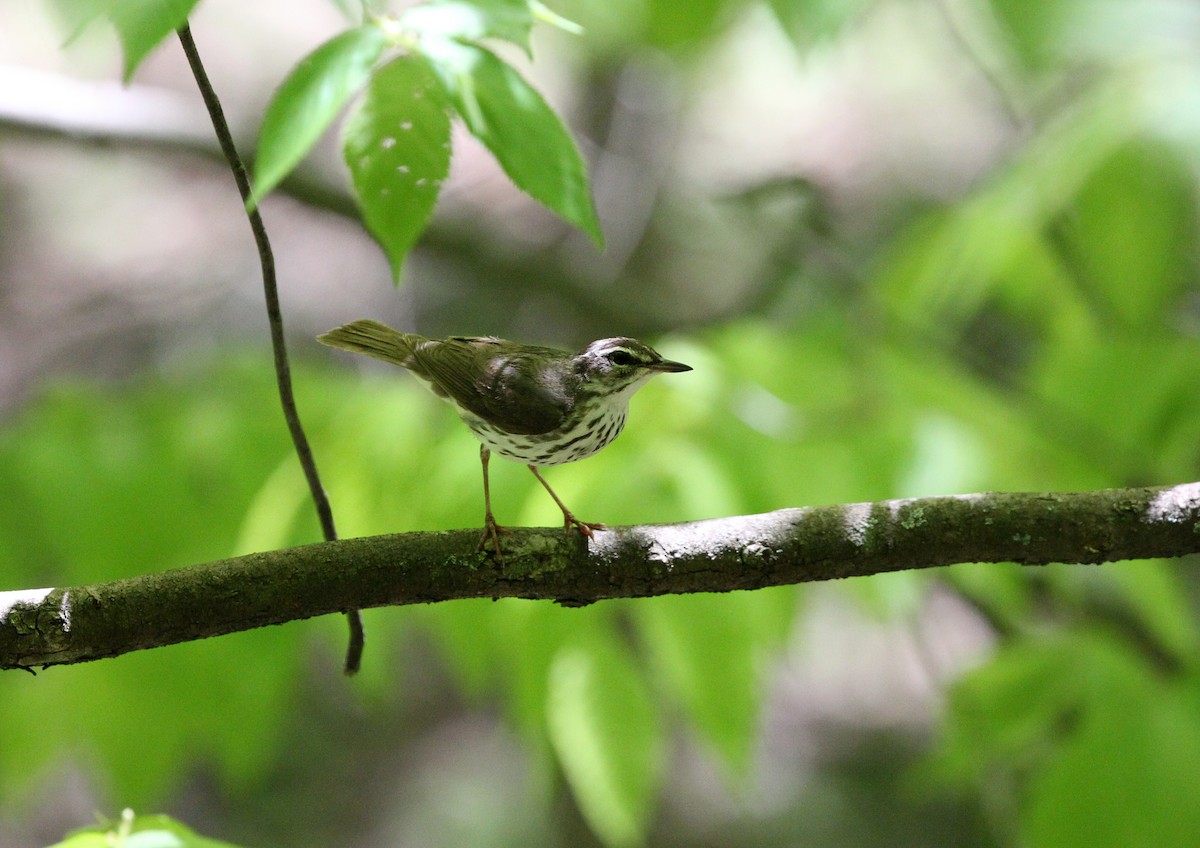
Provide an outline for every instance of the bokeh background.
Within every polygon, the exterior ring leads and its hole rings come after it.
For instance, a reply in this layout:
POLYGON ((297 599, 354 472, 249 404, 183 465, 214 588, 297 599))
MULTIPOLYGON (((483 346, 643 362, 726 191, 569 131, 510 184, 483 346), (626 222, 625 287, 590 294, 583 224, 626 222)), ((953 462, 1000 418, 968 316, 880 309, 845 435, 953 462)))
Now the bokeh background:
MULTIPOLYGON (((299 401, 343 536, 480 524, 476 442, 447 409, 400 373, 323 350, 314 335, 364 315, 429 335, 476 332, 572 347, 599 336, 637 335, 696 371, 657 381, 638 395, 628 431, 599 457, 550 472, 553 485, 580 516, 613 524, 677 521, 803 505, 986 490, 1076 489, 1195 480, 1200 472, 1200 303, 1197 299, 1197 168, 1200 163, 1200 7, 1189 0, 647 0, 554 0, 554 9, 586 27, 583 36, 540 27, 532 60, 508 53, 568 122, 591 166, 606 252, 514 190, 484 149, 463 132, 436 216, 394 288, 384 257, 360 226, 333 134, 262 209, 276 253, 299 401)), ((78 666, 0 676, 0 845, 35 848, 120 807, 171 813, 207 835, 250 846, 575 846, 646 843, 658 846, 1171 846, 1200 844, 1200 685, 1194 561, 1086 567, 969 566, 751 593, 606 603, 578 611, 516 600, 368 611, 364 672, 351 681, 339 674, 345 624, 337 616, 78 666)), ((95 582, 319 538, 277 405, 254 247, 178 45, 167 41, 124 88, 115 36, 97 24, 72 39, 51 2, 0 0, 0 589, 95 582)), ((335 2, 202 0, 191 28, 247 156, 270 93, 301 56, 348 24, 335 2)), ((501 522, 555 524, 555 508, 520 466, 493 464, 495 509, 501 522)))

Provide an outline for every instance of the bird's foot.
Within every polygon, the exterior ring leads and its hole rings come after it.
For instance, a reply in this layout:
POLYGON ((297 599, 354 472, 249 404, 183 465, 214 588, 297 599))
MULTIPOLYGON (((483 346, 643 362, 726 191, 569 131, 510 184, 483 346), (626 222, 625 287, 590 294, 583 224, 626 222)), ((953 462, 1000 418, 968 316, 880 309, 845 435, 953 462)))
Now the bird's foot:
POLYGON ((494 551, 497 559, 501 564, 505 563, 502 551, 501 536, 508 535, 512 532, 499 525, 490 511, 485 514, 484 528, 477 548, 484 551, 489 545, 494 551))
POLYGON ((569 534, 572 527, 574 527, 586 538, 590 540, 594 538, 594 531, 607 529, 606 525, 599 523, 586 522, 576 518, 573 514, 568 511, 564 510, 564 532, 569 534))

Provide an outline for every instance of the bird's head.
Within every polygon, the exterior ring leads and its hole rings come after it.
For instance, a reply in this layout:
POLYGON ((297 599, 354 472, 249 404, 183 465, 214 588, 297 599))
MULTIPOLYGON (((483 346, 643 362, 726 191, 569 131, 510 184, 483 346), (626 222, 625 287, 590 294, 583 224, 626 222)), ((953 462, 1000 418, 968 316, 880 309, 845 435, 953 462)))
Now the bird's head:
POLYGON ((623 393, 634 390, 655 374, 691 371, 691 367, 682 363, 665 359, 652 348, 632 338, 619 337, 593 341, 575 356, 576 372, 585 383, 591 384, 593 388, 602 388, 608 393, 623 393))

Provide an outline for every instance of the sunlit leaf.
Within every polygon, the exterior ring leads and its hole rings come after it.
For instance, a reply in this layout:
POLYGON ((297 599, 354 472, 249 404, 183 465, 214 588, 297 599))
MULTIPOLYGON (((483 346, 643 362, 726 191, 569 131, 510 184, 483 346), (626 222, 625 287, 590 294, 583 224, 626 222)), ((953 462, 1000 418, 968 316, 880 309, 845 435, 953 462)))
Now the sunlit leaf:
POLYGON ((785 32, 796 44, 807 46, 816 41, 833 37, 845 26, 854 21, 868 4, 868 0, 767 0, 767 5, 785 32))
POLYGON ((1003 29, 1005 46, 1011 49, 1014 55, 1032 70, 1043 71, 1056 54, 1061 55, 1066 39, 1064 29, 1069 23, 1071 18, 1070 9, 1077 4, 1057 0, 1052 2, 1030 3, 1020 0, 993 0, 989 9, 1003 29))
MULTIPOLYGON (((7 586, 79 585, 227 556, 247 504, 264 479, 289 451, 271 373, 256 360, 252 365, 198 371, 191 378, 145 378, 136 386, 57 386, 0 428, 0 534, 10 555, 0 561, 0 575, 7 586)), ((0 676, 0 723, 9 733, 0 753, 0 802, 13 803, 45 789, 38 777, 72 750, 86 750, 96 779, 122 801, 149 808, 165 802, 194 757, 204 758, 215 777, 231 789, 262 778, 283 746, 287 726, 281 722, 305 660, 304 645, 291 634, 275 628, 129 655, 118 662, 83 664, 64 675, 0 676), (251 657, 263 665, 252 675, 230 676, 227 670, 251 657), (88 710, 64 710, 64 706, 88 702, 88 710)), ((311 509, 303 515, 285 545, 316 537, 311 509)), ((297 370, 298 383, 313 384, 316 375, 297 370)), ((321 410, 310 408, 307 424, 321 421, 321 410)))
POLYGON ((555 658, 550 671, 547 717, 550 738, 581 809, 596 833, 610 846, 632 846, 640 843, 661 781, 664 749, 657 708, 642 676, 635 670, 628 655, 610 641, 591 640, 586 646, 564 647, 555 658))
POLYGON ((639 604, 633 611, 645 637, 645 643, 664 688, 680 700, 692 722, 713 745, 736 775, 744 775, 749 767, 759 725, 758 718, 764 678, 763 664, 768 648, 777 646, 794 615, 796 594, 790 589, 752 593, 704 594, 656 599, 639 604))
POLYGON ((131 810, 126 810, 120 821, 84 828, 49 848, 237 848, 230 843, 201 836, 185 825, 165 815, 135 816, 131 810))
POLYGON ((1181 679, 1163 675, 1126 643, 1099 629, 1077 629, 1037 641, 1011 643, 994 660, 974 671, 952 689, 946 728, 931 774, 993 789, 1029 777, 1018 807, 1009 810, 1024 832, 1020 843, 1039 848, 1097 848, 1189 844, 1180 837, 1200 832, 1200 815, 1191 800, 1200 770, 1200 711, 1194 694, 1181 679))
POLYGON ((727 3, 723 0, 693 0, 687 3, 681 3, 676 0, 648 0, 644 4, 644 38, 651 45, 668 48, 684 46, 711 36, 730 16, 725 15, 727 3))
POLYGON ((1059 345, 1046 353, 1032 382, 1038 397, 1051 399, 1059 438, 1073 443, 1075 451, 1124 474, 1171 475, 1194 458, 1200 400, 1194 388, 1200 377, 1200 345, 1195 338, 1168 332, 1147 334, 1140 333, 1113 333, 1095 345, 1059 345))
POLYGON ((60 842, 56 843, 48 848, 112 848, 112 844, 104 832, 88 832, 75 834, 60 842))
POLYGON ((484 48, 449 40, 426 42, 426 54, 466 127, 488 147, 515 185, 587 233, 599 245, 603 239, 590 195, 585 166, 575 144, 555 113, 517 71, 484 48))
POLYGON ((503 692, 506 714, 511 722, 529 738, 543 744, 547 731, 547 699, 551 696, 552 682, 550 670, 563 645, 585 633, 600 639, 607 628, 603 625, 604 611, 597 609, 582 610, 583 616, 571 615, 576 611, 518 601, 500 601, 493 615, 491 632, 496 642, 491 655, 504 675, 503 692))
POLYGON ((1186 583, 1176 564, 1161 560, 1124 561, 1119 567, 1103 570, 1088 582, 1096 592, 1108 586, 1120 592, 1119 599, 1101 598, 1101 603, 1127 606, 1147 632, 1170 656, 1189 661, 1195 656, 1200 639, 1193 607, 1190 600, 1186 583))
POLYGON ((114 0, 53 0, 51 5, 62 21, 67 33, 66 43, 70 43, 76 38, 96 19, 106 15, 113 4, 114 0))
POLYGON ((1025 843, 1033 848, 1121 848, 1193 844, 1200 831, 1200 807, 1195 804, 1195 788, 1200 777, 1200 711, 1178 683, 1150 673, 1142 659, 1121 644, 1102 638, 1079 640, 1072 674, 1086 682, 1086 697, 1063 744, 1031 781, 1029 810, 1024 818, 1025 843))
POLYGON ((926 774, 940 782, 970 784, 981 781, 995 769, 1004 766, 1027 766, 1031 759, 1045 756, 1058 724, 1078 698, 1077 680, 1072 676, 1071 657, 1059 642, 1048 643, 1017 642, 1007 647, 984 665, 968 673, 951 690, 941 738, 926 767, 926 774))
POLYGON ((535 20, 554 27, 574 35, 580 35, 584 34, 584 28, 578 23, 559 14, 537 0, 529 0, 528 4, 535 20))
POLYGON ((124 57, 124 79, 128 81, 146 56, 165 39, 185 24, 197 0, 115 0, 110 7, 108 13, 121 41, 124 57))
POLYGON ((393 60, 373 75, 365 96, 346 121, 343 132, 343 151, 367 228, 385 250, 397 281, 404 258, 430 217, 450 164, 450 124, 442 91, 423 60, 407 55, 393 60))
POLYGON ((1083 185, 1069 221, 1073 256, 1084 268, 1090 293, 1106 308, 1106 317, 1125 322, 1131 328, 1148 328, 1165 307, 1177 301, 1191 276, 1196 239, 1196 216, 1192 186, 1188 183, 1187 168, 1167 147, 1137 144, 1124 147, 1099 166, 1083 185))
POLYGON ((471 41, 487 38, 494 38, 511 42, 529 53, 529 36, 533 21, 533 15, 529 3, 524 0, 435 0, 411 6, 400 15, 397 22, 398 26, 420 39, 426 38, 471 41))
POLYGON ((1007 300, 1020 302, 1035 314, 1081 309, 1060 254, 1047 237, 1047 226, 1064 213, 1093 171, 1129 140, 1132 131, 1130 86, 1113 83, 1099 86, 1047 123, 996 178, 982 185, 973 196, 944 211, 938 211, 917 220, 908 233, 894 240, 877 279, 890 309, 918 327, 961 323, 975 316, 987 299, 1002 294, 1007 300))
POLYGON ((254 170, 254 203, 258 202, 301 161, 352 96, 367 82, 372 67, 382 54, 388 40, 381 27, 370 24, 349 30, 324 43, 302 60, 280 86, 267 109, 260 134, 254 170))

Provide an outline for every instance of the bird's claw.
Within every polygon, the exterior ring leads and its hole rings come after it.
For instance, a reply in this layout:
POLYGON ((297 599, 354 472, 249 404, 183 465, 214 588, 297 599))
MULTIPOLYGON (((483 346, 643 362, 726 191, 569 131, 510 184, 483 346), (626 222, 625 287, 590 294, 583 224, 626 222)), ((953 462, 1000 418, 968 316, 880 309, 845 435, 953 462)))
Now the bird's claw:
POLYGON ((564 512, 564 532, 568 534, 573 526, 586 538, 590 540, 594 538, 594 531, 607 529, 606 525, 600 523, 586 522, 576 518, 571 512, 564 512))
POLYGON ((502 551, 501 536, 510 535, 511 531, 497 523, 489 511, 485 516, 484 528, 477 549, 484 550, 488 547, 489 541, 498 561, 504 565, 504 559, 502 551))

